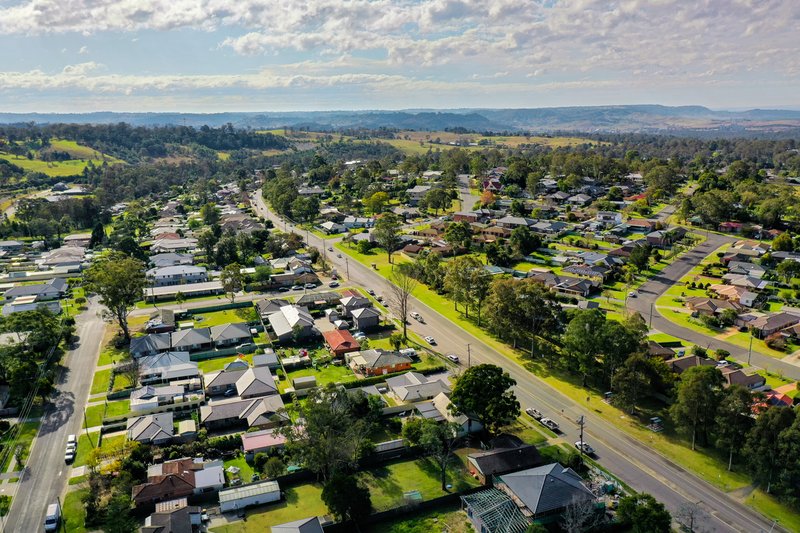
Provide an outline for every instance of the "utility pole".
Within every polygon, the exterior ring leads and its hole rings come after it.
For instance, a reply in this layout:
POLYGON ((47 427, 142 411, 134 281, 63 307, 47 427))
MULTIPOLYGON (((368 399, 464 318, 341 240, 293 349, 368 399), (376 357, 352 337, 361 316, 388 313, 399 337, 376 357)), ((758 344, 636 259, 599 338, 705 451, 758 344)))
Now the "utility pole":
POLYGON ((84 419, 85 432, 90 444, 93 448, 95 447, 91 437, 89 433, 89 429, 88 422, 86 414, 86 408, 84 407, 83 415, 84 419))
POLYGON ((649 329, 652 329, 652 325, 653 313, 654 305, 655 301, 652 301, 650 305, 649 323, 648 326, 649 329))
POLYGON ((582 414, 577 421, 580 427, 580 457, 583 465, 584 459, 584 434, 585 418, 582 414))
POLYGON ((750 332, 750 336, 748 354, 748 365, 750 365, 751 357, 752 353, 753 335, 753 333, 751 329, 750 332))
POLYGON ((467 343, 467 356, 468 354, 467 365, 469 369, 471 366, 471 350, 470 343, 467 343))
POLYGON ((346 267, 346 273, 348 281, 350 280, 349 267, 349 258, 347 257, 345 257, 346 267))
POLYGON ((60 528, 65 533, 66 533, 66 522, 63 516, 63 510, 60 499, 60 496, 57 496, 57 499, 59 511, 60 528))

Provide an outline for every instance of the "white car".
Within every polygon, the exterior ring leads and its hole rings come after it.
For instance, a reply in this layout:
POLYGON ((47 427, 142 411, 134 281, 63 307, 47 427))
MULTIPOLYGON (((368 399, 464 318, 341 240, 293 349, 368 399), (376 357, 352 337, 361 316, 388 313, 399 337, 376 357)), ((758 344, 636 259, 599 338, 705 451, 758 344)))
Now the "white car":
POLYGON ((457 355, 453 354, 447 354, 446 357, 451 361, 457 364, 459 363, 459 358, 457 355))
POLYGON ((635 291, 631 291, 628 293, 628 297, 632 298, 636 298, 637 297, 637 293, 635 291))
POLYGON ((431 345, 436 345, 436 343, 435 339, 431 336, 428 336, 424 337, 424 340, 431 345))
POLYGON ((588 455, 592 455, 594 454, 594 450, 588 443, 580 441, 576 441, 574 444, 577 449, 582 451, 584 454, 588 455))
POLYGON ((411 312, 410 315, 412 318, 420 322, 422 322, 422 316, 417 312, 411 312))

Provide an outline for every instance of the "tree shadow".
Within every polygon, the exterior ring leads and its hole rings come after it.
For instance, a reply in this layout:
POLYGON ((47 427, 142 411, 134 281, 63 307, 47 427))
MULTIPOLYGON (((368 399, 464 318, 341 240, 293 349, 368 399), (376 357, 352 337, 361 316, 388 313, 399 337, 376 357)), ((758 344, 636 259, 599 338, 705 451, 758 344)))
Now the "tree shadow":
POLYGON ((74 406, 75 401, 73 392, 68 392, 60 391, 57 395, 45 408, 40 430, 40 435, 46 435, 56 431, 69 421, 75 410, 74 406))

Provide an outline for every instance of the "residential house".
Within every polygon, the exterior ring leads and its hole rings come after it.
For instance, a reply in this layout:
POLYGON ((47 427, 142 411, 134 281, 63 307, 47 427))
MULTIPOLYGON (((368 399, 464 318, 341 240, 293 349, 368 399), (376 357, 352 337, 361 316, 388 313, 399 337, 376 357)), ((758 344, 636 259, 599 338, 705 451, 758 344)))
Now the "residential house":
POLYGON ((132 356, 137 357, 147 356, 170 351, 181 352, 193 352, 213 349, 214 345, 211 336, 211 328, 195 328, 163 333, 156 333, 132 338, 129 349, 132 356))
POLYGON ((409 204, 416 207, 419 203, 432 188, 431 186, 427 185, 417 185, 413 187, 406 190, 406 193, 409 199, 409 204))
POLYGON ((156 504, 156 510, 146 518, 144 524, 140 529, 140 533, 191 533, 199 529, 202 524, 202 512, 200 506, 188 506, 186 497, 181 499, 167 501, 156 504))
POLYGON ((766 385, 766 378, 760 374, 754 373, 747 373, 741 369, 737 369, 730 367, 725 367, 720 370, 726 382, 726 386, 737 385, 744 387, 750 390, 760 389, 766 385))
POLYGON ((565 223, 560 221, 540 220, 529 227, 533 232, 546 237, 553 237, 561 235, 569 226, 565 223))
POLYGON ((558 191, 548 195, 546 198, 550 201, 554 202, 556 204, 562 204, 568 200, 572 196, 568 193, 563 191, 558 191))
POLYGON ((20 296, 2 306, 2 315, 7 316, 19 312, 33 311, 44 307, 54 314, 60 314, 62 310, 60 303, 56 301, 39 301, 36 296, 20 296))
POLYGON ((143 411, 149 411, 164 405, 169 405, 182 400, 186 392, 185 386, 179 385, 170 385, 158 387, 150 385, 145 385, 134 390, 130 396, 130 409, 132 412, 143 411))
POLYGON ((254 455, 258 453, 268 453, 274 450, 278 450, 282 449, 286 441, 286 437, 280 434, 276 428, 261 430, 253 432, 246 432, 241 435, 243 450, 246 454, 254 455))
POLYGON ((784 312, 780 312, 759 317, 749 323, 749 327, 756 337, 763 339, 779 331, 800 323, 800 316, 784 312))
POLYGON ((132 499, 136 506, 218 491, 225 485, 224 466, 222 461, 205 461, 201 458, 183 458, 155 464, 148 467, 147 476, 147 482, 133 487, 132 492, 132 499))
POLYGON ((681 374, 689 368, 696 366, 716 366, 716 362, 710 359, 694 355, 687 356, 670 359, 665 362, 672 371, 677 374, 681 374))
POLYGON ((614 211, 598 211, 596 216, 596 220, 606 226, 615 226, 621 224, 623 220, 622 213, 614 211))
POLYGON ((252 338, 249 326, 245 323, 233 323, 214 326, 209 328, 209 332, 211 340, 217 349, 222 349, 252 342, 252 338))
POLYGON ((760 291, 765 290, 768 286, 768 281, 746 275, 730 274, 723 275, 723 280, 734 286, 741 287, 753 291, 760 291))
POLYGON ((370 350, 349 353, 345 357, 346 361, 354 372, 367 376, 383 375, 398 372, 410 371, 412 367, 412 362, 411 358, 398 352, 379 349, 372 349, 370 350))
POLYGON ((180 265, 153 268, 147 271, 146 275, 153 285, 158 287, 163 286, 167 286, 206 282, 208 279, 206 268, 192 265, 178 264, 180 265))
POLYGON ((686 233, 685 229, 681 227, 674 227, 674 228, 662 230, 658 230, 648 233, 646 237, 647 243, 654 247, 661 248, 669 248, 675 243, 683 239, 686 233))
POLYGON ((171 253, 162 253, 153 255, 148 258, 151 265, 156 268, 160 268, 181 265, 193 265, 194 257, 190 254, 171 253))
POLYGON ((535 270, 531 270, 527 275, 542 283, 551 291, 573 296, 587 297, 600 286, 596 280, 569 277, 556 275, 555 273, 549 271, 543 272, 535 270))
POLYGON ((645 219, 629 218, 625 223, 629 230, 633 232, 650 233, 657 230, 656 229, 658 225, 658 220, 645 219))
POLYGON ((264 480, 228 488, 220 491, 219 495, 220 511, 223 513, 243 510, 250 506, 267 504, 281 500, 281 493, 279 485, 277 481, 269 480, 264 480))
POLYGON ((501 227, 504 227, 512 230, 518 227, 529 227, 536 223, 536 220, 530 219, 528 218, 508 215, 496 220, 496 224, 501 227))
POLYGON ((652 357, 657 357, 662 359, 666 361, 675 358, 675 351, 671 348, 662 345, 657 342, 652 340, 648 340, 648 355, 652 357))
POLYGON ((419 373, 411 371, 404 374, 386 379, 386 383, 394 397, 399 401, 403 403, 410 403, 432 399, 441 393, 450 393, 450 386, 442 379, 438 379, 430 380, 425 376, 419 373))
POLYGON ((28 285, 21 285, 15 286, 7 290, 3 295, 5 304, 21 297, 35 297, 35 301, 39 302, 63 298, 66 293, 68 286, 67 280, 61 278, 53 278, 45 283, 28 285))
POLYGON ((525 444, 515 438, 514 441, 503 447, 496 447, 487 451, 474 453, 467 455, 469 472, 484 485, 489 484, 495 476, 532 468, 541 465, 543 461, 535 445, 525 444))
POLYGON ((740 233, 745 224, 738 222, 727 221, 720 223, 718 227, 719 231, 725 232, 736 233, 740 233))
POLYGON ((613 271, 609 268, 605 266, 597 265, 577 264, 579 265, 571 265, 563 269, 564 272, 578 276, 597 280, 603 282, 607 276, 611 275, 613 271))
POLYGON ((126 428, 126 436, 128 440, 139 442, 143 444, 162 445, 169 443, 172 439, 174 435, 173 416, 172 412, 160 413, 128 418, 126 428))
POLYGON ((380 312, 376 309, 372 307, 365 308, 361 308, 352 310, 351 315, 354 327, 359 330, 364 331, 378 327, 380 324, 380 312))
POLYGON ((466 222, 471 224, 476 223, 480 221, 480 217, 478 213, 473 211, 461 211, 453 214, 453 218, 454 222, 466 222))
POLYGON ((358 295, 354 295, 341 298, 342 312, 342 316, 347 317, 352 317, 352 312, 358 309, 362 309, 372 307, 372 302, 368 298, 358 295))
POLYGON ((766 272, 765 268, 758 264, 747 262, 731 261, 727 263, 728 273, 732 274, 741 275, 762 279, 766 272))
POLYGON ((342 296, 337 292, 328 292, 306 293, 299 297, 296 302, 297 305, 306 307, 310 310, 314 310, 323 309, 337 305, 341 302, 342 296))
POLYGON ((317 196, 322 195, 325 193, 324 189, 318 186, 314 185, 315 186, 307 186, 298 188, 298 195, 303 196, 317 196))
POLYGON ((88 247, 91 241, 91 233, 81 233, 77 234, 68 235, 63 238, 63 245, 66 246, 80 247, 84 248, 88 247))
POLYGON ((293 521, 282 524, 272 526, 271 529, 272 533, 323 533, 323 529, 318 517, 312 517, 293 521))
POLYGON ((425 402, 421 402, 414 405, 416 413, 423 418, 438 422, 442 422, 446 421, 456 423, 459 427, 459 434, 462 436, 475 432, 481 431, 483 427, 479 421, 464 414, 452 412, 449 407, 451 403, 448 395, 444 393, 440 393, 431 400, 425 402))
POLYGON ((327 234, 334 234, 343 233, 347 231, 347 227, 343 224, 337 222, 331 221, 327 221, 319 224, 320 229, 327 234))
POLYGON ((68 272, 79 271, 83 266, 85 259, 85 248, 67 246, 55 249, 42 255, 40 259, 36 260, 38 270, 58 269, 62 269, 68 272))
POLYGON ((188 353, 182 352, 166 352, 139 358, 139 366, 140 382, 142 385, 163 383, 199 377, 200 373, 198 367, 198 363, 191 361, 188 353))
POLYGON ((18 252, 23 248, 23 243, 19 241, 13 240, 4 240, 0 242, 0 251, 4 251, 13 253, 18 252))
POLYGON ((567 198, 567 202, 571 204, 578 207, 583 207, 587 205, 592 202, 592 197, 586 194, 580 193, 567 198))
POLYGON ((273 299, 266 299, 258 301, 255 305, 260 317, 264 320, 267 320, 268 316, 274 313, 279 312, 281 307, 293 305, 289 300, 278 298, 273 299))
POLYGON ((481 234, 486 242, 490 242, 495 241, 501 239, 508 239, 511 235, 511 231, 509 228, 498 226, 489 226, 482 230, 481 234))
POLYGON ((350 332, 346 330, 335 329, 335 330, 326 331, 322 333, 328 348, 335 357, 343 357, 345 354, 360 350, 360 345, 357 340, 355 340, 350 332))
POLYGON ((287 305, 280 308, 278 312, 273 313, 268 316, 268 321, 271 329, 275 336, 275 341, 282 342, 294 339, 304 338, 316 335, 317 331, 314 327, 314 320, 307 308, 295 305, 287 305))
POLYGON ((342 224, 349 230, 363 228, 370 228, 374 226, 374 218, 362 217, 348 216, 344 218, 342 224))
POLYGON ((151 253, 155 254, 172 252, 177 253, 185 253, 193 251, 197 248, 197 239, 191 238, 165 239, 164 238, 154 241, 150 248, 151 253))
POLYGON ((749 291, 745 288, 731 285, 715 284, 710 287, 709 290, 715 293, 721 298, 735 302, 736 302, 745 307, 754 307, 760 298, 760 294, 749 291))
POLYGON ((251 399, 234 398, 226 400, 220 400, 200 407, 200 423, 210 431, 232 427, 249 428, 272 428, 287 422, 289 418, 285 411, 283 402, 279 394, 275 394, 267 396, 251 399))
POLYGON ((484 533, 524 533, 533 522, 557 522, 568 506, 580 502, 595 503, 596 497, 584 484, 580 476, 571 469, 556 463, 552 464, 494 477, 494 488, 461 497, 462 503, 475 530, 484 533))
POLYGON ((719 315, 726 310, 734 310, 737 314, 743 310, 743 306, 734 301, 704 297, 688 297, 685 301, 688 308, 693 311, 706 316, 715 316, 719 315))
POLYGON ((248 399, 267 396, 278 392, 274 379, 268 367, 248 367, 241 369, 234 369, 226 368, 221 371, 208 373, 205 377, 205 391, 207 396, 215 396, 224 394, 235 390, 238 397, 242 399, 248 399))

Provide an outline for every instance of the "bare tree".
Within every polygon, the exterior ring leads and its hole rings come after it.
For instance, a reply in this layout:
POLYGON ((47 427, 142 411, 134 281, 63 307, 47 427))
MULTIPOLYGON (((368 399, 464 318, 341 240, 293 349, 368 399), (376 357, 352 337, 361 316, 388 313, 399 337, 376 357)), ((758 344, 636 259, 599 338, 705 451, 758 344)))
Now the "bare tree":
POLYGON ((391 300, 397 306, 399 314, 403 327, 403 338, 407 340, 407 326, 408 316, 410 312, 410 305, 409 301, 412 294, 418 283, 415 279, 410 276, 402 267, 398 266, 392 272, 389 278, 391 285, 391 300))
POLYGON ((581 533, 591 529, 598 524, 599 516, 593 499, 575 499, 566 507, 562 517, 561 525, 564 531, 568 533, 581 533))
POLYGON ((130 387, 135 388, 137 387, 139 381, 140 369, 141 366, 138 359, 133 358, 120 366, 117 373, 125 376, 128 381, 130 387))
POLYGON ((700 502, 687 502, 682 504, 675 515, 675 520, 686 528, 691 532, 699 531, 696 527, 696 525, 700 520, 704 513, 704 512, 700 505, 700 502))

